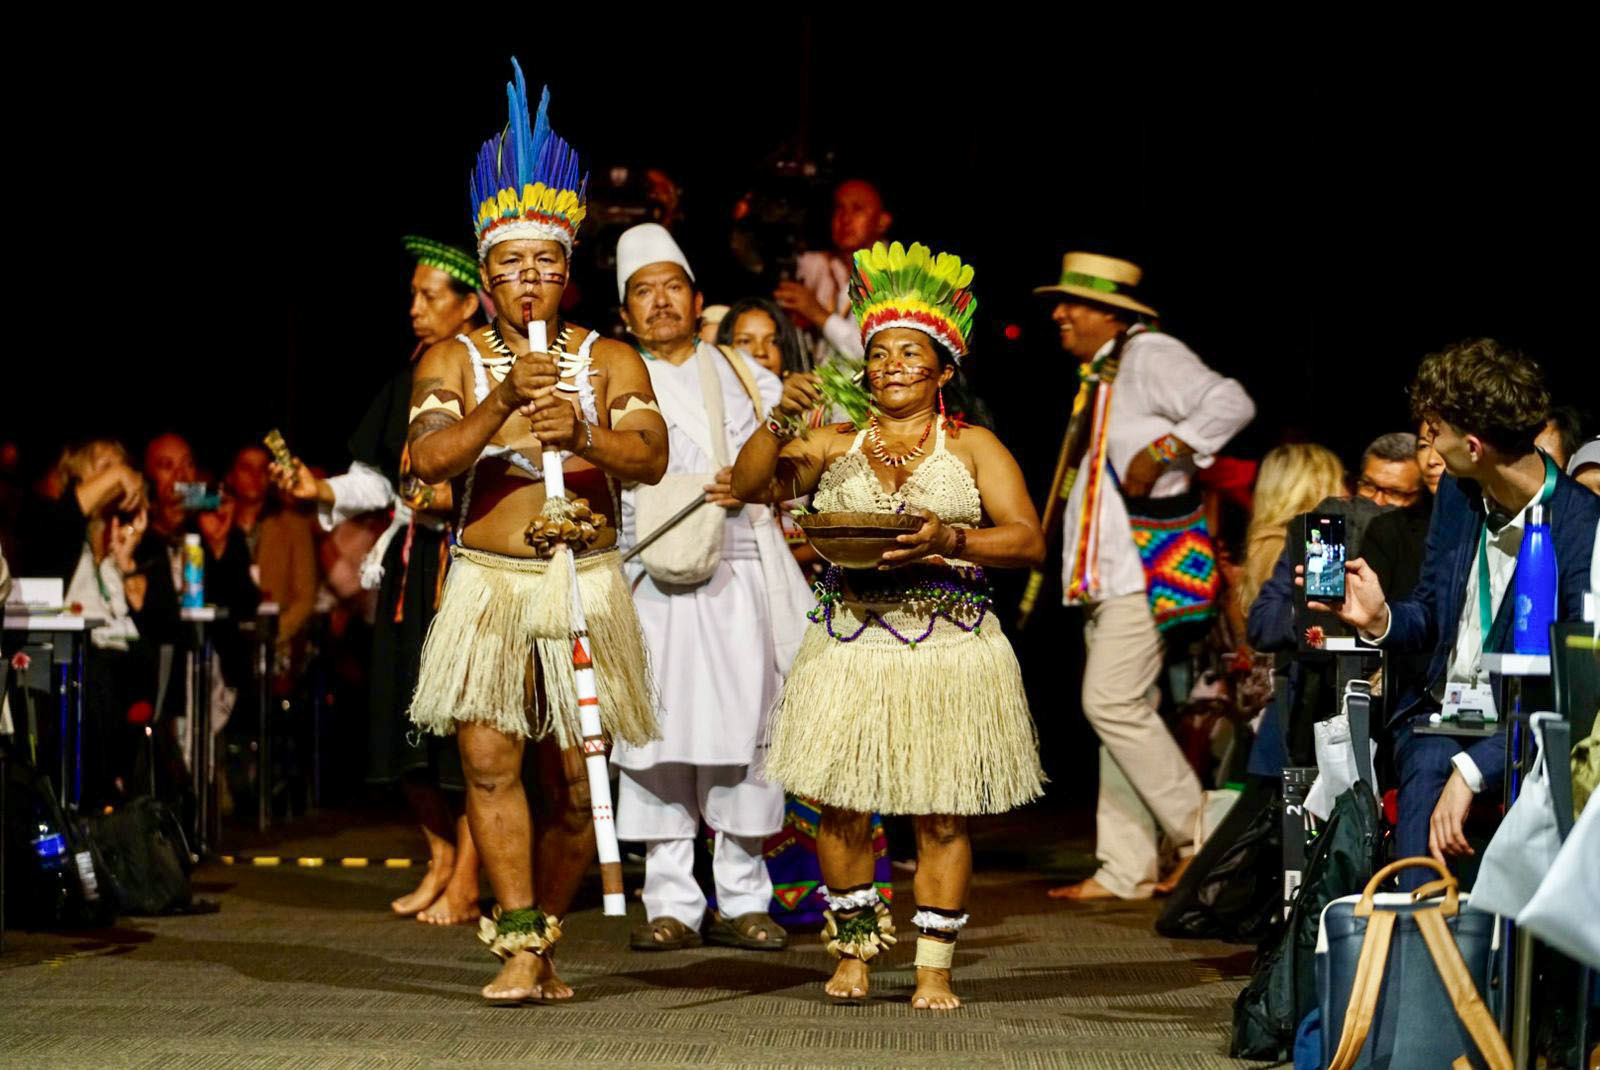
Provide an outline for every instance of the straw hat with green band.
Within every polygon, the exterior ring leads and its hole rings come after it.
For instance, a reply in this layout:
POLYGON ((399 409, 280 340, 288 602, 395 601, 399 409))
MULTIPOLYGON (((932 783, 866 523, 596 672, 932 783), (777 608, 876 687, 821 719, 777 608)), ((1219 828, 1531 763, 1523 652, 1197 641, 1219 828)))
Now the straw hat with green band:
POLYGON ((1103 305, 1126 309, 1157 317, 1157 312, 1138 298, 1138 288, 1143 271, 1133 262, 1085 252, 1068 252, 1064 257, 1060 280, 1057 284, 1038 287, 1033 290, 1036 295, 1065 294, 1103 305))
POLYGON ((418 262, 441 271, 471 289, 476 290, 480 284, 477 260, 472 254, 463 249, 420 236, 408 235, 402 239, 405 248, 418 262))

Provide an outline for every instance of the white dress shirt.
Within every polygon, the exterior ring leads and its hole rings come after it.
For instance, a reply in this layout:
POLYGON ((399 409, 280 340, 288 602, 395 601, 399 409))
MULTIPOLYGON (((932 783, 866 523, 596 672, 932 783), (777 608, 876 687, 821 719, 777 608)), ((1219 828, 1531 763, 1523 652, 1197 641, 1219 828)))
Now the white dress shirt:
MULTIPOLYGON (((1191 447, 1195 452, 1172 463, 1151 488, 1150 497, 1172 497, 1188 491, 1194 470, 1211 466, 1217 453, 1255 414, 1254 404, 1239 383, 1208 368, 1192 350, 1171 335, 1137 328, 1125 344, 1114 384, 1108 418, 1106 463, 1119 478, 1139 451, 1170 433, 1191 447)), ((1123 499, 1108 479, 1102 489, 1099 523, 1100 585, 1096 601, 1146 591, 1146 582, 1123 499)), ((1077 545, 1078 523, 1087 481, 1082 466, 1072 488, 1064 514, 1063 583, 1068 583, 1077 545)), ((1115 342, 1108 341, 1094 359, 1107 355, 1115 342)))

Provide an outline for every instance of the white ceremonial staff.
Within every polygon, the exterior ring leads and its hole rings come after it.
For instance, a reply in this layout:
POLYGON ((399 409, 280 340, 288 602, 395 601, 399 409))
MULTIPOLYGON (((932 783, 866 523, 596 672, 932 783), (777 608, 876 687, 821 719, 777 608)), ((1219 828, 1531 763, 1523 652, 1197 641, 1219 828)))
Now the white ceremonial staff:
MULTIPOLYGON (((572 662, 575 678, 585 765, 590 791, 598 857, 601 868, 604 916, 625 916, 626 908, 619 846, 616 833, 604 735, 590 640, 583 610, 575 557, 569 569, 571 592, 572 662)), ((541 453, 546 495, 546 516, 561 511, 566 505, 552 506, 554 502, 566 503, 561 449, 545 448, 541 453)), ((532 350, 549 355, 545 322, 533 319, 531 302, 524 304, 525 324, 532 350)), ((566 543, 557 543, 553 553, 574 553, 566 543)), ((556 389, 575 393, 577 386, 559 382, 556 389)), ((582 374, 582 367, 562 368, 576 376, 582 374)))

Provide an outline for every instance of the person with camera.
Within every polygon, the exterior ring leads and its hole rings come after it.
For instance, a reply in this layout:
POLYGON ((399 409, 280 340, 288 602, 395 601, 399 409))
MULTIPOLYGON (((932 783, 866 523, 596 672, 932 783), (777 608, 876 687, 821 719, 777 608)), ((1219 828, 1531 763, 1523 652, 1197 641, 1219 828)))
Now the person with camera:
POLYGON ((1550 395, 1535 361, 1488 338, 1453 345, 1424 359, 1410 390, 1412 408, 1447 469, 1439 484, 1423 555, 1420 580, 1406 599, 1390 600, 1372 566, 1362 557, 1346 562, 1346 599, 1336 606, 1308 599, 1307 608, 1334 612, 1370 642, 1387 650, 1429 652, 1427 674, 1401 680, 1390 713, 1399 781, 1396 850, 1399 858, 1428 854, 1439 860, 1474 853, 1463 827, 1476 794, 1499 786, 1505 773, 1505 740, 1497 735, 1475 740, 1415 732, 1434 713, 1450 714, 1451 694, 1469 696, 1471 705, 1493 704, 1498 682, 1482 665, 1485 652, 1509 650, 1514 600, 1506 597, 1514 584, 1526 507, 1542 502, 1550 527, 1558 571, 1556 620, 1580 620, 1600 504, 1534 445, 1550 414, 1550 395))
POLYGON ((795 280, 780 282, 773 296, 779 306, 801 321, 799 326, 814 333, 813 363, 822 364, 838 355, 859 361, 865 353, 851 315, 848 287, 853 254, 871 247, 885 236, 893 220, 877 187, 863 178, 848 178, 834 188, 830 224, 831 249, 805 252, 797 259, 795 280))

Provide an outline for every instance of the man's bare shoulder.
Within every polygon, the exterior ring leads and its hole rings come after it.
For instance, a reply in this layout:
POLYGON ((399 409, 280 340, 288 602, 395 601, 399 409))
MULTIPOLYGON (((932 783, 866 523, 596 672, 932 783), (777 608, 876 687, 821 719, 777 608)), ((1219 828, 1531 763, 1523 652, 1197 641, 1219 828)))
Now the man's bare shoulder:
POLYGON ((461 372, 468 365, 468 353, 466 345, 456 337, 451 337, 434 344, 427 349, 417 361, 414 377, 414 383, 431 377, 441 377, 448 374, 461 372))

